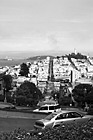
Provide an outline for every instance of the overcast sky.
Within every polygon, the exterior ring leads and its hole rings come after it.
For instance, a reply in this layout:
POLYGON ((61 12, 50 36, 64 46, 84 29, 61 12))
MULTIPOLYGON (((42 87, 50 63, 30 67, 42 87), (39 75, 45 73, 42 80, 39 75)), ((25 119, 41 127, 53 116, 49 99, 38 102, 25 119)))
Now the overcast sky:
POLYGON ((0 51, 8 51, 6 50, 13 51, 56 51, 70 51, 72 52, 75 47, 78 52, 85 52, 83 51, 92 52, 93 50, 93 0, 0 0, 0 51))

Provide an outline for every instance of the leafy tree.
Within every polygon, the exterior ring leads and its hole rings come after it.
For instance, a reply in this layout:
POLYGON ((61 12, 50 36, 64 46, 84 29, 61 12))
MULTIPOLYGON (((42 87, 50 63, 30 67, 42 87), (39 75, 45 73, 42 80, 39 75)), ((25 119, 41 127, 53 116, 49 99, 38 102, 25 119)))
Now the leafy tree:
POLYGON ((29 71, 29 67, 24 63, 22 63, 21 66, 20 72, 21 76, 26 76, 27 78, 29 71))
POLYGON ((82 55, 81 53, 74 54, 76 53, 72 53, 68 55, 69 58, 82 59, 87 59, 87 56, 86 55, 82 55))
POLYGON ((5 90, 8 91, 12 88, 12 76, 10 75, 4 75, 3 78, 3 85, 5 90))
POLYGON ((52 90, 51 95, 55 101, 56 100, 59 101, 60 95, 61 97, 60 91, 53 91, 52 90))
POLYGON ((93 104, 93 87, 92 87, 90 92, 86 95, 85 100, 88 104, 93 104))
POLYGON ((72 100, 70 96, 64 96, 60 98, 59 99, 59 104, 63 106, 70 106, 71 103, 72 105, 72 100))
POLYGON ((4 95, 0 94, 0 102, 4 102, 4 95))
POLYGON ((93 102, 93 98, 91 97, 93 97, 92 92, 93 92, 93 88, 92 85, 88 84, 80 84, 78 85, 74 88, 72 92, 73 92, 73 96, 75 100, 78 104, 80 106, 84 107, 85 103, 85 102, 91 104, 89 103, 93 102))
POLYGON ((22 83, 18 89, 17 88, 16 95, 17 96, 16 99, 17 99, 16 102, 19 103, 21 102, 21 105, 27 105, 27 104, 31 106, 36 105, 41 98, 42 98, 42 94, 40 90, 36 87, 34 83, 27 81, 26 80, 23 84, 22 83))
POLYGON ((5 100, 3 101, 6 101, 6 95, 11 88, 12 90, 12 76, 10 75, 4 75, 3 78, 3 84, 4 92, 4 96, 5 100))

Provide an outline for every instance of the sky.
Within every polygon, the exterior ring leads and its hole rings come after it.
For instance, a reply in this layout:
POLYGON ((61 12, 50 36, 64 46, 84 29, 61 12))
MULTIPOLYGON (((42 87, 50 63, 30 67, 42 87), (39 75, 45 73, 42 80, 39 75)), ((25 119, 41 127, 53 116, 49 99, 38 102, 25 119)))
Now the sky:
POLYGON ((72 52, 76 49, 78 53, 79 52, 83 53, 86 52, 89 54, 93 51, 93 0, 0 0, 0 52, 11 51, 26 51, 30 52, 31 51, 37 54, 37 53, 42 52, 45 54, 48 52, 53 53, 53 52, 58 53, 65 52, 63 51, 72 52))

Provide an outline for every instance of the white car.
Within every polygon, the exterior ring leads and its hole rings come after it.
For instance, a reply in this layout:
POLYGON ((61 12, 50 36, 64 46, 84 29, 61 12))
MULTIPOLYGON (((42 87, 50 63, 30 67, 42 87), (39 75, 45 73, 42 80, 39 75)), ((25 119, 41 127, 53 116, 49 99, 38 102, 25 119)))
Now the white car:
POLYGON ((39 112, 50 113, 61 110, 61 106, 60 108, 58 104, 46 104, 44 105, 43 105, 39 108, 32 111, 35 112, 39 112))
POLYGON ((93 115, 82 115, 79 113, 75 111, 71 111, 63 110, 65 111, 56 112, 52 113, 43 119, 39 120, 36 121, 34 127, 36 129, 44 129, 50 127, 51 128, 60 126, 61 124, 72 123, 78 123, 79 122, 80 123, 85 122, 89 120, 92 120, 93 122, 93 115))

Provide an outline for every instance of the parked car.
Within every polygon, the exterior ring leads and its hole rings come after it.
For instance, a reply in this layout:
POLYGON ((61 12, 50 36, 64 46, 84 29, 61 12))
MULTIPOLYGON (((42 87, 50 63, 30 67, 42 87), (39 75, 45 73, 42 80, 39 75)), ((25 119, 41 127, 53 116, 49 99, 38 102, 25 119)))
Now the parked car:
POLYGON ((61 110, 61 107, 57 104, 46 104, 44 105, 43 105, 39 108, 32 111, 34 112, 38 112, 51 113, 55 111, 61 110))
POLYGON ((71 111, 63 110, 64 111, 60 111, 54 112, 49 115, 43 119, 39 120, 36 121, 34 127, 36 129, 44 129, 50 127, 51 128, 60 126, 61 124, 72 123, 78 123, 79 122, 80 123, 85 122, 89 120, 93 120, 93 116, 91 115, 83 115, 75 111, 71 111))

